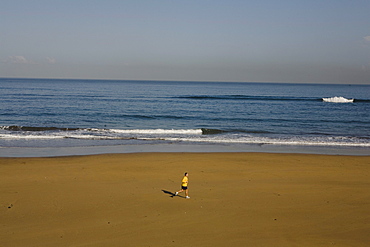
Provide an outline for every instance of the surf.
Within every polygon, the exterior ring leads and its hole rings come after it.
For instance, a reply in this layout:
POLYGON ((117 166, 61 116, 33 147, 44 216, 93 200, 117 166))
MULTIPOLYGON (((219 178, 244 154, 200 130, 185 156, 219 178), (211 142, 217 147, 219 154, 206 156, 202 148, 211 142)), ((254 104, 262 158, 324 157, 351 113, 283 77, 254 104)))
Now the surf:
POLYGON ((334 97, 327 98, 323 98, 321 99, 325 102, 336 103, 353 103, 354 101, 354 99, 349 99, 339 96, 341 97, 336 96, 334 97))

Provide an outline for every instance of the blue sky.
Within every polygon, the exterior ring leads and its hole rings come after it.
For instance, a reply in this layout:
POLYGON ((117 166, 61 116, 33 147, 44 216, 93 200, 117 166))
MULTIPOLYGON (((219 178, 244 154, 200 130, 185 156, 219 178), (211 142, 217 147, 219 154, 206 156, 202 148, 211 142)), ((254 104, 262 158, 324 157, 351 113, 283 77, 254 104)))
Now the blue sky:
POLYGON ((67 78, 143 80, 176 80, 209 81, 328 83, 370 84, 370 0, 310 0, 279 1, 215 0, 107 0, 102 1, 86 0, 6 0, 1 3, 0 16, 0 77, 67 78))

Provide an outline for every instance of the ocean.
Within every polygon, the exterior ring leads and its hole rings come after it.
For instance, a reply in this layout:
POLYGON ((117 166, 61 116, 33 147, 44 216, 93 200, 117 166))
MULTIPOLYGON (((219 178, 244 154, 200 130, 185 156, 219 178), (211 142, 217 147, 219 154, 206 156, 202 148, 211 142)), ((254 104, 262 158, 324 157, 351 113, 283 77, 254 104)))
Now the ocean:
POLYGON ((370 155, 370 85, 297 84, 287 83, 247 83, 213 82, 145 81, 49 79, 28 79, 0 78, 1 99, 0 104, 0 156, 41 156, 119 152, 201 151, 250 152, 287 152, 370 155))

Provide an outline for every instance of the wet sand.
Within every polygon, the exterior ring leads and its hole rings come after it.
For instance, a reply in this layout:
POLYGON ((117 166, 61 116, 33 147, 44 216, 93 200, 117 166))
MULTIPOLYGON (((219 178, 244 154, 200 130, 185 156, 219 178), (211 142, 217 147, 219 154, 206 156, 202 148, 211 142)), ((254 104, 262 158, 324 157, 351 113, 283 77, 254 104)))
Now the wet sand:
POLYGON ((0 158, 0 246, 216 246, 370 246, 370 156, 340 156, 299 154, 235 153, 138 153, 42 158, 0 158), (184 171, 189 173, 189 199, 171 194, 179 189, 184 171))

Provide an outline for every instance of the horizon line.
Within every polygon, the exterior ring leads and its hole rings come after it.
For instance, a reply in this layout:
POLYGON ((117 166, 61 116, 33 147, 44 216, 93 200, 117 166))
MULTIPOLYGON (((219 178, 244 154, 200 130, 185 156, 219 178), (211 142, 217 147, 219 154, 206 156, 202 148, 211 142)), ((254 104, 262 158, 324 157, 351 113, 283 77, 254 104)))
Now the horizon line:
POLYGON ((250 83, 279 84, 309 84, 332 85, 366 85, 370 86, 370 84, 362 83, 350 83, 328 82, 302 82, 280 81, 269 81, 271 82, 265 81, 233 81, 211 80, 181 80, 159 79, 115 79, 109 78, 111 79, 93 78, 63 78, 43 77, 0 77, 0 79, 19 79, 23 80, 27 79, 34 80, 74 80, 97 81, 126 81, 149 82, 196 82, 219 83, 250 83))

